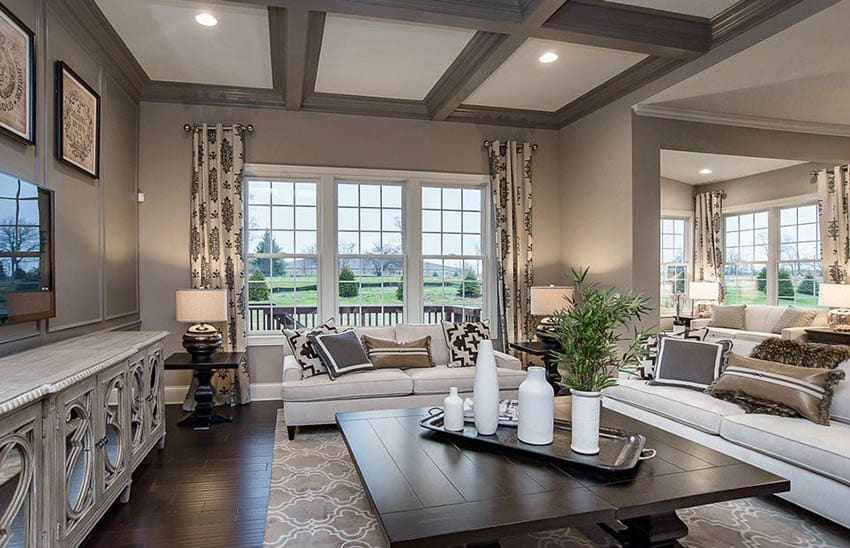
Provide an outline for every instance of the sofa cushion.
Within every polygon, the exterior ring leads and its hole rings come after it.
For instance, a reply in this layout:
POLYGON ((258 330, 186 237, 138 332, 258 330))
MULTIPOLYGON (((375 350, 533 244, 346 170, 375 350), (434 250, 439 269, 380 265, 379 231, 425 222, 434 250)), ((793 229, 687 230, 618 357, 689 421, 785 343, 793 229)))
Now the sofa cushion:
POLYGON ((745 324, 743 330, 751 331, 771 333, 775 324, 777 323, 784 313, 787 307, 783 306, 769 305, 747 305, 745 312, 745 324))
MULTIPOLYGON (((451 387, 457 387, 460 392, 472 392, 475 375, 475 367, 452 368, 444 366, 437 366, 429 369, 415 369, 406 371, 413 381, 413 393, 418 395, 429 394, 448 394, 451 387)), ((497 368, 500 390, 516 390, 526 377, 526 371, 497 368)))
POLYGON ((398 324, 395 328, 397 341, 407 341, 431 335, 431 353, 434 364, 439 365, 445 365, 449 363, 450 359, 450 353, 445 338, 442 326, 438 324, 398 324))
POLYGON ((850 424, 850 360, 845 360, 838 367, 846 373, 845 380, 839 383, 833 390, 833 395, 832 406, 830 410, 830 416, 831 420, 841 422, 846 424, 850 424))
POLYGON ((744 329, 745 325, 745 315, 746 305, 711 305, 711 318, 710 327, 718 327, 734 329, 744 329))
POLYGON ((359 337, 366 335, 377 338, 395 340, 396 338, 396 331, 395 326, 372 326, 370 327, 355 327, 353 328, 359 337))
POLYGON ((781 334, 783 329, 792 328, 806 327, 810 326, 817 314, 817 310, 811 310, 803 309, 793 306, 787 307, 773 327, 771 333, 781 334))
POLYGON ((315 376, 298 381, 285 381, 282 385, 283 401, 329 401, 341 399, 375 398, 379 397, 404 396, 411 394, 413 383, 411 378, 399 369, 380 369, 344 376, 332 381, 327 375, 315 376))
POLYGON ((705 393, 679 387, 653 386, 642 380, 626 379, 618 381, 618 385, 604 390, 604 396, 620 401, 709 433, 716 434, 720 433, 720 424, 724 417, 744 414, 743 410, 735 404, 716 399, 705 393))
POLYGON ((720 436, 729 441, 801 467, 843 483, 850 486, 850 425, 833 422, 831 426, 818 425, 801 418, 778 417, 767 415, 755 414, 731 416, 724 419, 721 424, 720 436))

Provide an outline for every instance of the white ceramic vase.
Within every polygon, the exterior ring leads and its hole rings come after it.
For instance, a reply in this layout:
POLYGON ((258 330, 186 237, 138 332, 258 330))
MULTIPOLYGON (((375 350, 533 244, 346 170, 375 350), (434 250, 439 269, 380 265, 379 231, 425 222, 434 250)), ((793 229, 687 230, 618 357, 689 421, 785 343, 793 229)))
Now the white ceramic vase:
POLYGON ((444 401, 444 429, 451 431, 461 431, 464 427, 464 415, 463 408, 464 404, 463 399, 459 397, 458 391, 458 387, 451 387, 449 396, 444 401))
POLYGON ((599 432, 600 420, 601 392, 588 392, 571 389, 571 421, 572 425, 571 436, 571 449, 578 453, 591 455, 599 453, 599 432))
POLYGON ((498 377, 496 369, 495 357, 491 340, 482 340, 479 344, 479 350, 477 359, 473 391, 474 419, 475 427, 479 434, 486 435, 491 435, 495 433, 498 427, 499 403, 499 390, 498 377))
POLYGON ((553 443, 554 423, 554 389, 546 380, 546 369, 542 367, 528 367, 526 380, 519 386, 519 402, 518 406, 519 420, 517 437, 523 443, 535 445, 545 445, 553 443))

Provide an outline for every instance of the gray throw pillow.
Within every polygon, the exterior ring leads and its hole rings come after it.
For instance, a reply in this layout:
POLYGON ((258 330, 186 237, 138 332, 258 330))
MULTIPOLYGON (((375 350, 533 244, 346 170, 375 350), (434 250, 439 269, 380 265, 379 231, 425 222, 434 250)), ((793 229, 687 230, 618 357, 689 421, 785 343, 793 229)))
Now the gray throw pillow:
POLYGON ((669 337, 665 337, 661 339, 654 380, 650 381, 649 385, 663 385, 694 389, 703 391, 720 376, 725 347, 724 345, 707 342, 669 337))
POLYGON ((797 328, 810 326, 817 314, 817 310, 807 310, 792 306, 788 306, 771 331, 776 334, 781 334, 783 329, 788 328, 797 328))
POLYGON ((744 330, 745 326, 745 315, 746 305, 711 305, 712 314, 709 327, 715 327, 744 330))
POLYGON ((340 333, 331 333, 310 335, 310 339, 315 349, 332 380, 346 374, 365 371, 374 369, 358 336, 353 330, 347 330, 340 333))

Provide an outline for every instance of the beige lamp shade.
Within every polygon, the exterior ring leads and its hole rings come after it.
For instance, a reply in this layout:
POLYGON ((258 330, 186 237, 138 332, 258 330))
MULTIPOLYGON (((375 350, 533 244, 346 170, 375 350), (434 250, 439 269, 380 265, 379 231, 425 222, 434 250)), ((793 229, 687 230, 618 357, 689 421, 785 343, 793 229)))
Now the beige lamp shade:
POLYGON ((719 282, 703 281, 691 281, 689 285, 689 297, 691 300, 702 301, 714 301, 718 300, 719 292, 719 282))
POLYGON ((530 288, 530 314, 536 316, 549 316, 553 314, 557 311, 570 307, 569 303, 565 300, 572 297, 574 293, 574 288, 569 286, 558 286, 551 285, 547 286, 538 286, 530 288))
POLYGON ((223 322, 228 320, 227 305, 227 289, 212 289, 208 290, 198 289, 183 289, 176 291, 176 318, 178 322, 190 323, 223 322))
POLYGON ((839 308, 845 308, 850 307, 850 285, 840 284, 829 284, 825 283, 820 285, 820 288, 818 304, 821 306, 839 308))

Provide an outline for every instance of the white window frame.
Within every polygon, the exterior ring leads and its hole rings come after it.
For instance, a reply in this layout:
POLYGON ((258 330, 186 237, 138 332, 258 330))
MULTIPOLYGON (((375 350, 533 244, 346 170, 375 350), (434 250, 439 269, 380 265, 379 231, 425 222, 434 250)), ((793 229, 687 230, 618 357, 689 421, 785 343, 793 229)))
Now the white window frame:
MULTIPOLYGON (((420 323, 424 322, 423 311, 421 235, 421 188, 423 184, 427 186, 477 186, 485 188, 482 210, 483 231, 482 236, 482 252, 484 256, 484 284, 485 290, 481 317, 490 319, 492 328, 497 330, 496 303, 495 232, 493 227, 492 204, 489 198, 489 176, 484 174, 452 173, 400 170, 326 167, 247 163, 244 170, 245 179, 296 180, 318 180, 317 208, 318 280, 319 295, 318 312, 321 322, 335 316, 338 309, 337 289, 339 257, 337 241, 337 219, 336 186, 338 181, 349 181, 363 183, 402 183, 403 217, 402 237, 405 257, 404 268, 404 322, 409 323, 420 323), (323 288, 334 288, 330 292, 323 288)), ((249 346, 280 345, 285 341, 282 334, 273 333, 249 333, 247 340, 249 346)))
MULTIPOLYGON (((751 213, 768 212, 768 257, 767 261, 766 300, 766 305, 778 305, 778 273, 779 265, 782 261, 780 257, 781 244, 780 231, 780 209, 805 206, 817 203, 817 194, 805 194, 791 197, 724 208, 723 217, 722 244, 724 255, 724 267, 726 256, 726 234, 725 225, 727 216, 734 216, 751 213)), ((763 264, 761 261, 756 264, 763 264)))
MULTIPOLYGON (((684 265, 686 269, 685 284, 685 295, 689 294, 689 285, 693 272, 692 242, 693 238, 693 212, 686 210, 662 210, 661 215, 661 223, 665 219, 684 220, 684 255, 685 261, 682 263, 664 263, 662 254, 659 255, 659 266, 670 265, 684 265)), ((669 311, 661 310, 661 295, 659 290, 659 310, 661 318, 673 317, 674 313, 671 314, 669 311)), ((686 300, 682 302, 682 314, 687 313, 689 310, 686 300)), ((659 227, 659 235, 663 235, 663 223, 659 227)), ((661 254, 661 245, 659 240, 659 250, 661 254)))

